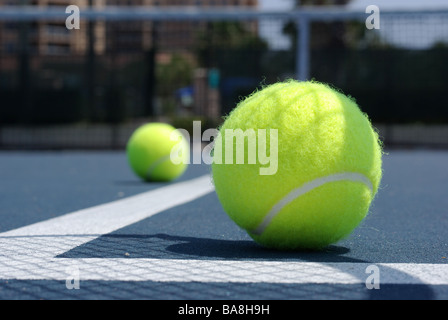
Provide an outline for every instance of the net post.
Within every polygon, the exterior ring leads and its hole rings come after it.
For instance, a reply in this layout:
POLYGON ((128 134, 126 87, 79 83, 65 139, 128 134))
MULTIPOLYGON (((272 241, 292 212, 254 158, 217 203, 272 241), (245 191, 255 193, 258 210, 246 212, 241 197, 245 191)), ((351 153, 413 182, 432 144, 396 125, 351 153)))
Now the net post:
POLYGON ((296 75, 297 79, 301 81, 305 81, 309 79, 310 49, 310 19, 304 15, 300 15, 297 22, 298 28, 299 29, 297 35, 298 37, 297 42, 298 44, 296 54, 296 75))

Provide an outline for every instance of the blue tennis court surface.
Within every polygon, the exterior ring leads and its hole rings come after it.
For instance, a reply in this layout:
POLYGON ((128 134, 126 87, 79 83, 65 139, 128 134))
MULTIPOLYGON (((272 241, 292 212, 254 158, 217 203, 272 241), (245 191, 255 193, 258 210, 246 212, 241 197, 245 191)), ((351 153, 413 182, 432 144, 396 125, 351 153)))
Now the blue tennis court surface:
POLYGON ((384 177, 381 188, 365 221, 346 239, 319 252, 281 252, 262 248, 255 243, 226 216, 214 192, 211 182, 209 165, 191 165, 184 176, 172 183, 144 183, 137 180, 128 167, 125 154, 121 152, 0 152, 0 195, 1 199, 0 242, 0 299, 291 299, 448 299, 448 264, 447 209, 448 152, 424 150, 390 150, 384 157, 384 177), (379 289, 368 289, 369 266, 378 271, 379 289), (73 275, 79 282, 79 289, 67 289, 73 275))

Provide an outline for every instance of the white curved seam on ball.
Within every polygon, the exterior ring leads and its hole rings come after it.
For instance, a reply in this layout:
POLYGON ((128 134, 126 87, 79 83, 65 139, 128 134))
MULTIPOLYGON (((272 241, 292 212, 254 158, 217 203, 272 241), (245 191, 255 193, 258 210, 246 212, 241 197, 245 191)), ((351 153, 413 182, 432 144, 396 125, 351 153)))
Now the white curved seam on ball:
POLYGON ((170 159, 170 155, 167 155, 160 158, 156 161, 149 167, 147 171, 146 176, 147 179, 151 179, 151 177, 153 173, 157 166, 158 166, 164 162, 170 159))
POLYGON ((318 178, 303 185, 293 190, 289 193, 272 207, 268 214, 264 217, 263 221, 255 229, 250 231, 252 233, 256 235, 261 235, 272 220, 284 207, 299 197, 310 191, 323 185, 332 182, 343 181, 360 182, 364 184, 373 192, 373 186, 369 178, 362 174, 353 172, 343 172, 345 173, 340 173, 318 178))

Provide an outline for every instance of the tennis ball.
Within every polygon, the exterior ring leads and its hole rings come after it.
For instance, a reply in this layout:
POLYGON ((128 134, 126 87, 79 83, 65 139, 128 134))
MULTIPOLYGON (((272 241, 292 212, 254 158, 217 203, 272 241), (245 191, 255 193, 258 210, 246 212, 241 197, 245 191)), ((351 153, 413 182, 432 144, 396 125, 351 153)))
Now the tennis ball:
POLYGON ((177 178, 183 174, 187 167, 189 156, 189 144, 183 136, 180 131, 168 124, 162 123, 149 123, 140 127, 133 133, 128 142, 126 150, 129 163, 135 174, 144 180, 149 181, 169 181, 177 178))
POLYGON ((216 139, 212 167, 213 180, 218 198, 227 214, 257 242, 269 248, 286 249, 320 249, 338 241, 349 235, 367 215, 372 200, 377 192, 382 174, 382 150, 377 133, 373 129, 366 115, 362 113, 354 100, 324 84, 316 82, 299 82, 291 80, 267 86, 241 101, 225 120, 216 139), (261 174, 266 166, 266 161, 260 161, 260 156, 253 162, 237 163, 238 148, 244 151, 244 161, 251 158, 250 152, 268 150, 272 159, 277 161, 276 174, 261 174), (227 133, 239 131, 245 133, 254 130, 258 132, 278 132, 265 138, 266 150, 258 143, 254 149, 248 138, 258 136, 247 134, 241 139, 227 133), (215 158, 218 150, 221 158, 215 158), (278 148, 271 148, 275 142, 278 148))

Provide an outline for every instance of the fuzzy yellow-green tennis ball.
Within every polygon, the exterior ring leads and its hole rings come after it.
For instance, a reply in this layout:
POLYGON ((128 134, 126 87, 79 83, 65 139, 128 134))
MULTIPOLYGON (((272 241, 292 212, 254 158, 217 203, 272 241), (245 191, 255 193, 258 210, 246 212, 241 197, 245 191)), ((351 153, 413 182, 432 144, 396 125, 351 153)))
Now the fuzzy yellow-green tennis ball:
POLYGON ((177 178, 183 174, 187 167, 189 156, 189 144, 183 136, 180 131, 168 124, 162 123, 149 123, 140 127, 133 133, 128 142, 126 150, 129 163, 135 174, 145 181, 169 181, 177 178))
POLYGON ((257 242, 267 247, 282 249, 319 249, 336 242, 350 234, 367 215, 371 203, 379 187, 382 174, 382 149, 378 137, 366 115, 362 113, 354 100, 323 83, 290 81, 270 85, 246 98, 232 111, 220 129, 220 135, 216 140, 212 168, 213 180, 218 197, 228 215, 257 242), (258 138, 257 144, 253 144, 254 137, 258 138))

